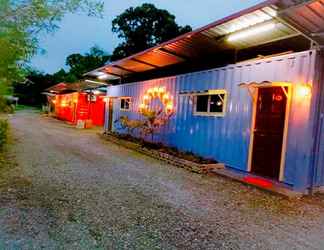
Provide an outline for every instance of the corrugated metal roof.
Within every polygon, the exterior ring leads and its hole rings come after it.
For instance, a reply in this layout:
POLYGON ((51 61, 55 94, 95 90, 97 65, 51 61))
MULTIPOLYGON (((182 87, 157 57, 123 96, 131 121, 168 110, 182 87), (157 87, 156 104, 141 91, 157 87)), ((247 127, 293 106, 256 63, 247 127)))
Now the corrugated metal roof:
POLYGON ((281 7, 283 10, 278 13, 278 16, 291 25, 292 25, 308 36, 315 41, 320 45, 324 45, 324 0, 297 1, 289 0, 281 0, 281 7))
POLYGON ((312 0, 308 1, 296 0, 269 0, 260 4, 215 22, 204 27, 188 33, 149 49, 126 58, 112 63, 86 74, 94 77, 98 72, 104 72, 108 74, 106 79, 114 79, 119 76, 126 77, 133 74, 165 67, 200 58, 223 51, 236 49, 237 50, 248 48, 280 40, 286 39, 303 34, 306 37, 320 44, 324 44, 324 0, 312 0), (256 35, 248 35, 252 29, 262 29, 266 24, 273 25, 272 29, 265 32, 260 32, 256 35), (229 37, 234 34, 240 34, 234 39, 229 42, 229 37))
POLYGON ((103 86, 107 86, 107 84, 103 83, 96 82, 90 81, 83 81, 85 82, 71 83, 60 83, 50 87, 45 90, 47 92, 48 92, 56 94, 71 92, 84 91, 82 90, 95 89, 103 86))

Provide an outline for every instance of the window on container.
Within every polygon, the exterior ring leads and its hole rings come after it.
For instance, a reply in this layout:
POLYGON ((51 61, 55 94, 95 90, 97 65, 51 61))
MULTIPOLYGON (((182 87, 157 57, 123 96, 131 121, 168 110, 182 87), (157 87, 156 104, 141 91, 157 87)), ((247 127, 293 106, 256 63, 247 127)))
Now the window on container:
POLYGON ((124 111, 128 111, 130 110, 131 98, 129 97, 125 98, 121 98, 120 105, 120 110, 124 111))
POLYGON ((227 94, 225 90, 211 90, 207 92, 209 93, 203 94, 197 94, 195 98, 195 110, 194 114, 196 115, 209 116, 224 116, 225 114, 226 104, 227 98, 227 94))

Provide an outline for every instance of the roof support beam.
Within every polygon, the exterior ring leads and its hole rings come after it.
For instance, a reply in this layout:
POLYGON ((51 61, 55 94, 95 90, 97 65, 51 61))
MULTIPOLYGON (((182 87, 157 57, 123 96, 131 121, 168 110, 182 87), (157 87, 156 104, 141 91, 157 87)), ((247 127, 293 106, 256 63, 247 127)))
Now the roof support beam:
POLYGON ((118 74, 112 73, 111 73, 105 70, 105 73, 111 75, 115 76, 120 78, 121 77, 123 76, 118 74))
POLYGON ((183 55, 181 55, 177 53, 164 48, 160 48, 160 49, 157 50, 160 51, 161 51, 170 55, 177 57, 182 60, 189 60, 189 58, 183 55))
POLYGON ((125 71, 132 73, 138 73, 136 71, 128 69, 118 65, 113 65, 111 66, 122 70, 125 71))
POLYGON ((159 68, 159 66, 146 62, 135 58, 131 58, 130 60, 143 64, 154 68, 159 68))
POLYGON ((290 12, 296 9, 300 8, 304 6, 309 5, 315 2, 318 2, 318 0, 308 0, 307 2, 307 0, 299 4, 294 4, 290 6, 287 6, 289 7, 278 12, 279 15, 285 13, 290 12))
POLYGON ((296 32, 304 37, 310 41, 315 44, 317 44, 318 43, 309 36, 309 35, 302 31, 304 29, 300 28, 299 28, 299 25, 298 25, 293 21, 289 18, 287 17, 283 18, 278 16, 274 17, 275 20, 277 20, 287 26, 296 31, 296 32), (289 24, 291 23, 294 23, 294 25, 289 24), (286 20, 287 18, 288 20, 288 21, 286 20), (298 26, 298 28, 296 27, 297 26, 298 26))
POLYGON ((312 33, 311 36, 313 37, 320 36, 324 36, 324 31, 322 31, 320 32, 312 33))

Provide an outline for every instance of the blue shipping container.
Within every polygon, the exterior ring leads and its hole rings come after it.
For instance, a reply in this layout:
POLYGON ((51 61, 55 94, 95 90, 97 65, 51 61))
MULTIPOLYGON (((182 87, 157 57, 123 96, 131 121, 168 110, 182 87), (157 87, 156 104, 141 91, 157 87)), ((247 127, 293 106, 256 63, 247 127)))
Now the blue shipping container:
MULTIPOLYGON (((242 171, 249 171, 249 157, 251 132, 253 117, 253 103, 251 95, 247 87, 239 87, 243 83, 282 82, 291 84, 291 94, 286 146, 283 156, 284 161, 281 181, 292 186, 296 190, 305 191, 309 186, 310 169, 312 165, 312 152, 314 141, 314 123, 315 115, 314 106, 315 94, 301 98, 298 92, 298 86, 313 85, 317 75, 316 68, 318 56, 318 52, 314 50, 262 59, 246 61, 220 68, 215 69, 134 83, 108 87, 108 96, 113 98, 113 116, 112 121, 116 121, 122 116, 127 116, 131 119, 141 119, 138 109, 147 90, 156 87, 164 87, 173 97, 175 114, 155 139, 169 146, 174 146, 185 151, 189 151, 207 158, 213 158, 235 169, 242 171), (218 89, 226 90, 227 96, 226 114, 222 117, 194 115, 195 100, 191 94, 185 94, 218 89), (121 97, 131 97, 130 111, 125 111, 120 109, 121 97)), ((113 131, 124 132, 117 125, 113 122, 113 131)), ((317 185, 323 185, 323 178, 317 181, 317 185)), ((106 128, 109 121, 106 115, 106 128)))

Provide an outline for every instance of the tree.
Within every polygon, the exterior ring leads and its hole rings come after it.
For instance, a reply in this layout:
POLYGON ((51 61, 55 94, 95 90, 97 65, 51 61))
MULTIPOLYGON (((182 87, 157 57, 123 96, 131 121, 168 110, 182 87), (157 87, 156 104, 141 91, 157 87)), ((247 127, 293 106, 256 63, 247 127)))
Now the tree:
POLYGON ((117 46, 112 55, 112 60, 116 60, 125 57, 154 46, 182 34, 192 30, 190 26, 180 27, 175 21, 175 16, 165 10, 156 8, 153 4, 148 4, 147 3, 135 8, 132 7, 128 9, 112 21, 112 31, 117 33, 118 37, 124 40, 122 43, 117 46))
POLYGON ((104 65, 110 58, 108 54, 98 47, 96 46, 95 46, 90 49, 90 52, 85 54, 86 55, 76 54, 72 54, 67 57, 66 62, 66 66, 67 64, 70 68, 69 74, 73 77, 77 79, 78 79, 82 78, 83 74, 92 70, 96 68, 98 68, 104 65))
POLYGON ((85 12, 91 16, 96 16, 100 15, 103 9, 103 2, 95 0, 15 0, 0 0, 0 18, 1 22, 0 29, 0 84, 2 87, 9 84, 14 81, 21 81, 26 74, 25 67, 25 63, 39 50, 38 38, 41 32, 54 32, 58 27, 58 23, 67 12, 85 12))
POLYGON ((90 51, 84 55, 80 54, 75 54, 69 55, 66 59, 66 64, 71 68, 67 71, 62 69, 53 74, 45 74, 41 72, 31 69, 28 70, 26 77, 28 80, 21 82, 14 82, 13 86, 15 95, 20 98, 20 103, 29 105, 38 106, 46 102, 45 96, 41 94, 45 89, 56 84, 63 82, 68 83, 72 83, 80 80, 83 74, 93 69, 104 65, 106 61, 110 58, 107 53, 102 50, 99 47, 95 46, 90 49, 90 51))

